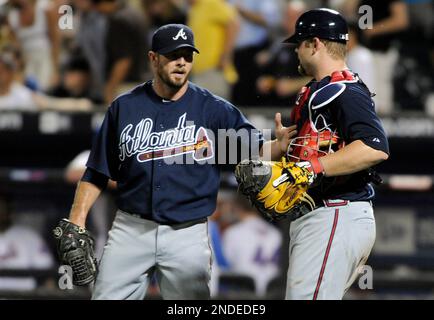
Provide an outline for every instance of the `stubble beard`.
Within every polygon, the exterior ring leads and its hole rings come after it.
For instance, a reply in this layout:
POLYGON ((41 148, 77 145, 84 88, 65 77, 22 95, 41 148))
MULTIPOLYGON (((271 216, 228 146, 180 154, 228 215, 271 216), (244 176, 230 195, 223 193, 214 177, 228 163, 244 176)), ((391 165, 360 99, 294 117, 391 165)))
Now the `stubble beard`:
POLYGON ((179 90, 180 89, 184 86, 188 79, 188 73, 183 80, 177 81, 173 81, 170 77, 170 76, 163 72, 162 68, 160 66, 158 69, 158 74, 163 83, 170 88, 175 90, 179 90))

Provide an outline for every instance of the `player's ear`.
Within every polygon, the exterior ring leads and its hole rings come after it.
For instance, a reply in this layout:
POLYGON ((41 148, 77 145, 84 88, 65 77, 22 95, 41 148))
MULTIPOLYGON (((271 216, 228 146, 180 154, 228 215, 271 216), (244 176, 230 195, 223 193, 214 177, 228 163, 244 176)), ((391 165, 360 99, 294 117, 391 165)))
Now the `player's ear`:
POLYGON ((151 63, 154 63, 156 61, 157 53, 153 51, 148 51, 148 58, 151 63))
POLYGON ((313 47, 316 52, 321 46, 324 46, 324 43, 322 42, 321 41, 318 37, 314 37, 312 40, 313 47))

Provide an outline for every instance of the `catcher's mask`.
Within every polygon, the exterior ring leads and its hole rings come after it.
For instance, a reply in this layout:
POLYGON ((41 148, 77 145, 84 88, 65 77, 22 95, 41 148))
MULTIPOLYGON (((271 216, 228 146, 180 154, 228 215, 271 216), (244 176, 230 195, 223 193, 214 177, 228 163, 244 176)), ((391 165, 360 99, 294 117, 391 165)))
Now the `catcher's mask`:
POLYGON ((304 135, 295 138, 291 140, 288 146, 287 155, 287 160, 295 162, 305 161, 309 161, 314 157, 318 158, 334 152, 334 145, 338 149, 343 148, 343 142, 336 133, 328 129, 326 129, 320 132, 312 130, 304 135))

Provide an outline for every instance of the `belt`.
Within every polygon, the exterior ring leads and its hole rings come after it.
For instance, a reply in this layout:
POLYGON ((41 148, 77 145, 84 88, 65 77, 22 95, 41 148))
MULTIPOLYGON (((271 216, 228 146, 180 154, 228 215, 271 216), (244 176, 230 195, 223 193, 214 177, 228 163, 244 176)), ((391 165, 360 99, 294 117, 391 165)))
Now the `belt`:
POLYGON ((324 207, 335 207, 347 205, 347 204, 351 202, 349 200, 335 199, 330 199, 326 200, 323 200, 319 202, 318 203, 312 210, 312 208, 309 204, 305 203, 301 203, 299 206, 295 207, 289 216, 290 217, 290 221, 292 221, 296 220, 309 213, 319 208, 324 207))

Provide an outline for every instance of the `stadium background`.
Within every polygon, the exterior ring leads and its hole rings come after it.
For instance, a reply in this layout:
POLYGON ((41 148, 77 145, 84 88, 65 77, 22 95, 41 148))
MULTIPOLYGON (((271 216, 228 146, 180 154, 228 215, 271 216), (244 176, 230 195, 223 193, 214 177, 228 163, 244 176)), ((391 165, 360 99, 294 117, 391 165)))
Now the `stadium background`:
MULTIPOLYGON (((0 1, 0 209, 1 223, 7 214, 12 218, 15 233, 0 229, 0 298, 89 298, 89 289, 60 290, 58 264, 50 231, 60 218, 67 216, 74 194, 75 184, 83 167, 84 152, 91 147, 92 138, 101 121, 111 94, 149 78, 145 56, 153 30, 162 24, 172 22, 197 23, 192 6, 202 1, 211 3, 219 1, 148 0, 125 1, 139 19, 130 19, 131 24, 143 30, 128 38, 144 36, 141 52, 131 57, 141 73, 126 75, 114 88, 110 83, 110 67, 125 56, 125 52, 114 52, 112 45, 124 40, 105 34, 106 62, 102 68, 106 75, 96 74, 91 59, 98 54, 85 49, 96 29, 84 29, 85 23, 97 23, 83 18, 87 0, 67 1, 32 1, 36 13, 42 7, 59 19, 67 13, 57 10, 62 4, 70 5, 73 13, 73 28, 62 30, 59 24, 49 24, 49 12, 44 26, 39 15, 34 21, 45 35, 33 48, 29 42, 37 42, 20 33, 19 27, 13 25, 11 1, 0 1), (28 65, 46 62, 55 61, 49 83, 45 84, 29 71, 28 65), (13 84, 7 81, 6 73, 13 76, 13 84)), ((398 12, 404 12, 405 20, 398 14, 391 33, 372 35, 356 28, 363 49, 359 59, 353 58, 353 70, 369 78, 374 92, 391 91, 390 101, 376 100, 377 108, 389 137, 391 158, 377 168, 385 182, 376 189, 375 213, 377 222, 377 237, 375 247, 367 264, 372 268, 373 288, 361 290, 356 282, 345 299, 434 299, 434 199, 433 195, 434 159, 433 27, 432 2, 424 0, 386 1, 381 5, 366 1, 337 0, 333 1, 298 1, 266 0, 267 5, 258 6, 259 1, 230 1, 232 10, 238 15, 229 15, 220 25, 238 18, 238 36, 246 41, 238 41, 222 69, 218 64, 208 67, 221 74, 228 87, 228 99, 238 106, 259 129, 274 128, 274 114, 281 111, 287 124, 295 91, 302 81, 294 70, 295 63, 291 55, 285 56, 290 49, 280 45, 300 11, 315 7, 338 8, 355 26, 363 14, 357 11, 364 2, 373 6, 374 18, 378 9, 386 20, 398 12), (248 18, 249 5, 262 18, 255 27, 263 23, 262 31, 242 28, 248 18), (235 84, 237 78, 243 80, 242 86, 235 84), (252 38, 248 42, 241 32, 252 38)), ((283 297, 288 253, 288 221, 282 221, 272 226, 280 233, 279 256, 260 259, 254 274, 232 269, 236 263, 220 263, 220 281, 215 282, 214 297, 237 298, 266 298, 279 299, 283 297), (272 274, 262 295, 255 291, 255 283, 266 274, 272 274)), ((234 213, 236 187, 230 171, 222 174, 222 184, 218 208, 213 219, 218 235, 214 240, 219 253, 230 255, 231 245, 221 245, 226 231, 239 222, 240 216, 234 213)), ((109 188, 93 208, 88 226, 96 235, 98 250, 101 250, 115 210, 113 199, 115 191, 109 188)), ((211 90, 216 83, 196 70, 195 77, 211 90)), ((147 299, 159 299, 158 287, 151 285, 147 299)), ((114 23, 107 28, 126 28, 132 27, 114 23)), ((215 50, 213 39, 201 38, 215 50)), ((210 48, 205 45, 198 48, 204 53, 210 48)))

